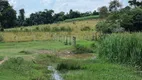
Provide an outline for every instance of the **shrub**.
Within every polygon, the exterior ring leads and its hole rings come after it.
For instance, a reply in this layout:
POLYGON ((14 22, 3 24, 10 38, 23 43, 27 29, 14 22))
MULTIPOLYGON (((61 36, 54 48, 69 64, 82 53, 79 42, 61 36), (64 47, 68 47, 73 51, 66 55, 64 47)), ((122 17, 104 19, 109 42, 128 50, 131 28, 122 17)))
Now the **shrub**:
POLYGON ((73 53, 78 54, 88 53, 92 53, 94 51, 90 48, 86 47, 82 45, 78 45, 78 43, 75 47, 75 51, 74 49, 73 53))
POLYGON ((48 27, 41 28, 41 31, 47 31, 47 32, 51 31, 51 28, 49 27, 48 27))
POLYGON ((24 63, 24 59, 20 57, 16 57, 18 58, 11 58, 3 64, 2 63, 2 68, 8 69, 15 70, 15 71, 22 70, 22 66, 20 66, 24 63))
POLYGON ((86 26, 82 28, 81 31, 90 31, 92 29, 90 27, 86 26))
POLYGON ((1 61, 5 58, 3 56, 0 56, 0 61, 1 61))
POLYGON ((28 51, 20 51, 20 53, 28 54, 32 54, 32 52, 28 51))
POLYGON ((69 32, 73 30, 69 27, 62 27, 61 26, 60 31, 65 31, 69 32))
POLYGON ((111 62, 123 63, 130 64, 136 66, 140 66, 142 69, 142 61, 141 63, 142 59, 142 37, 141 39, 142 34, 140 33, 135 33, 131 34, 128 33, 124 34, 112 34, 108 36, 104 39, 102 40, 98 46, 97 51, 99 53, 99 57, 100 57, 107 60, 111 62))
POLYGON ((61 62, 57 65, 57 70, 61 71, 66 70, 73 70, 84 69, 82 66, 84 65, 78 61, 72 60, 66 60, 61 62))
POLYGON ((4 41, 3 40, 3 36, 1 34, 0 36, 0 42, 4 41))
POLYGON ((52 32, 56 32, 60 31, 60 28, 56 27, 53 27, 52 30, 52 32))
POLYGON ((101 21, 103 22, 99 22, 96 26, 96 30, 100 32, 107 33, 111 33, 120 32, 124 32, 124 28, 120 27, 120 24, 116 22, 116 23, 109 22, 105 21, 101 21))

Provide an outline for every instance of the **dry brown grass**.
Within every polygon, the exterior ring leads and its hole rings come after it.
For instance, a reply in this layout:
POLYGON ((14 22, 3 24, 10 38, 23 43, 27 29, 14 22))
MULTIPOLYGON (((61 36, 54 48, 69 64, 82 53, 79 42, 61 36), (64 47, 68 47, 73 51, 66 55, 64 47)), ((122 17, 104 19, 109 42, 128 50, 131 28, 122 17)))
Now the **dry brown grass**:
POLYGON ((22 29, 27 29, 30 31, 21 32, 21 30, 20 32, 21 28, 19 28, 7 29, 6 32, 2 32, 0 33, 2 36, 4 42, 8 42, 23 41, 27 41, 42 40, 56 40, 63 39, 61 40, 65 39, 65 37, 71 38, 73 36, 77 37, 77 39, 91 39, 93 35, 97 35, 96 30, 95 32, 95 28, 96 24, 101 20, 99 19, 95 19, 93 20, 78 21, 70 22, 64 22, 51 24, 45 25, 41 25, 29 27, 23 27, 22 29), (57 27, 69 27, 73 30, 70 32, 46 32, 40 31, 40 29, 44 28, 47 27, 52 27, 50 28, 57 27), (81 31, 82 27, 83 29, 84 27, 88 27, 92 30, 86 31, 81 31), (37 28, 37 26, 38 28, 39 26, 39 31, 32 31, 37 28), (8 32, 9 31, 11 32, 8 32))

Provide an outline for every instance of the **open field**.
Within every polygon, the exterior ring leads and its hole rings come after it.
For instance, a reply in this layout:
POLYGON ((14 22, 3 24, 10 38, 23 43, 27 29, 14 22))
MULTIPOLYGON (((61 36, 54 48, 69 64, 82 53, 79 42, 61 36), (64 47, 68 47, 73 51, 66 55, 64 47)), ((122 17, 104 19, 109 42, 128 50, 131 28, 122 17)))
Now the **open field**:
MULTIPOLYGON (((47 66, 52 66, 56 68, 57 67, 61 67, 59 71, 59 72, 64 80, 88 80, 86 79, 93 80, 95 79, 100 80, 108 79, 111 80, 141 80, 141 77, 136 73, 134 68, 127 66, 109 63, 103 61, 97 58, 97 54, 92 53, 86 54, 73 54, 69 52, 74 48, 72 46, 68 46, 56 41, 33 41, 31 42, 16 42, 0 43, 0 56, 8 57, 9 60, 5 62, 1 65, 0 66, 1 71, 0 72, 0 78, 3 80, 12 80, 10 79, 19 80, 52 80, 51 77, 52 72, 48 70, 47 71, 47 66), (63 67, 58 64, 63 64, 68 67, 63 67), (75 67, 73 68, 69 68, 69 66, 75 67), (76 66, 81 66, 78 68, 76 68, 76 66), (77 63, 77 65, 75 64, 73 63, 77 63)), ((92 42, 90 41, 78 41, 77 43, 81 45, 89 46, 92 42)))
POLYGON ((70 38, 74 36, 78 38, 76 39, 83 40, 87 40, 85 39, 91 40, 94 35, 96 38, 99 33, 96 33, 95 28, 96 24, 101 20, 99 19, 95 19, 93 20, 78 21, 70 22, 64 22, 51 24, 45 25, 39 25, 30 27, 26 27, 16 28, 6 29, 5 32, 0 33, 1 42, 2 41, 6 42, 23 41, 27 41, 44 40, 56 40, 63 39, 67 38, 65 37, 70 38))

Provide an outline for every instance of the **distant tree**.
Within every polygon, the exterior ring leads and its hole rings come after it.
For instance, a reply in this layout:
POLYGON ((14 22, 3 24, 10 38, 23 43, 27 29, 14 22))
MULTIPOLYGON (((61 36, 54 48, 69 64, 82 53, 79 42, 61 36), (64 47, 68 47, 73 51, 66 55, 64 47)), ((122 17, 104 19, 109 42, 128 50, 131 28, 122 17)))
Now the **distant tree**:
POLYGON ((7 0, 0 0, 0 15, 1 13, 0 18, 0 22, 2 27, 5 28, 10 28, 15 26, 16 15, 16 11, 12 8, 7 0))
POLYGON ((26 20, 25 19, 25 10, 24 9, 20 9, 19 12, 20 15, 19 16, 22 21, 26 20))
POLYGON ((142 8, 142 1, 133 0, 129 0, 128 3, 132 6, 136 7, 137 6, 141 6, 142 8))
POLYGON ((69 18, 71 19, 72 18, 76 18, 81 16, 80 12, 78 11, 73 11, 72 8, 69 12, 69 18))
POLYGON ((99 14, 101 18, 107 17, 108 15, 108 8, 105 6, 101 6, 103 7, 99 8, 99 14))
POLYGON ((95 10, 94 9, 93 15, 99 15, 99 12, 98 12, 95 10))
POLYGON ((25 22, 25 10, 24 9, 20 9, 19 12, 18 20, 19 26, 23 26, 25 22))
POLYGON ((120 8, 122 5, 118 0, 114 0, 110 2, 109 5, 109 11, 117 11, 119 7, 120 8))

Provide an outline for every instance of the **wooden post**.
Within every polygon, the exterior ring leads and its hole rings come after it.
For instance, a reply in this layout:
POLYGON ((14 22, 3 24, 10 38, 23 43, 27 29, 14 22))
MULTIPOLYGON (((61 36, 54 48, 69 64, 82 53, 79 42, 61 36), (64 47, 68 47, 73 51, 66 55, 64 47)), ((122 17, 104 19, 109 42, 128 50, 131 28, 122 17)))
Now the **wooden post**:
POLYGON ((73 37, 73 46, 76 46, 76 37, 73 37))
POLYGON ((93 42, 95 40, 95 36, 93 34, 92 39, 93 42))

